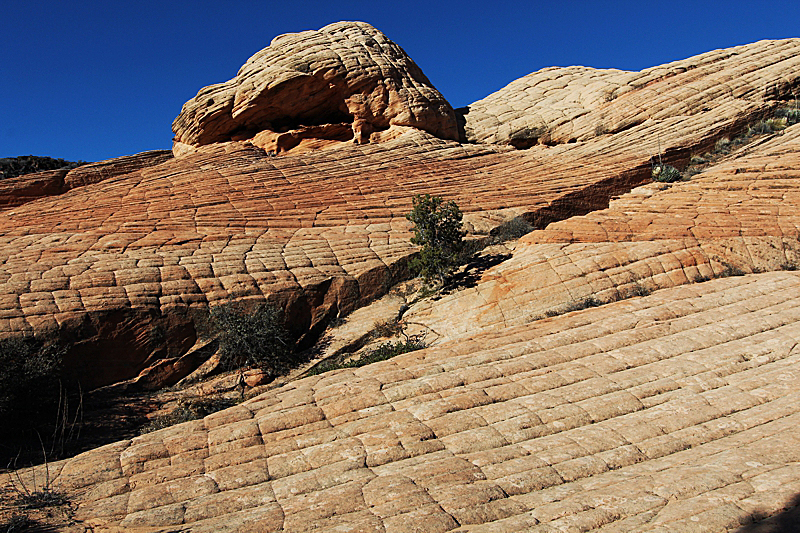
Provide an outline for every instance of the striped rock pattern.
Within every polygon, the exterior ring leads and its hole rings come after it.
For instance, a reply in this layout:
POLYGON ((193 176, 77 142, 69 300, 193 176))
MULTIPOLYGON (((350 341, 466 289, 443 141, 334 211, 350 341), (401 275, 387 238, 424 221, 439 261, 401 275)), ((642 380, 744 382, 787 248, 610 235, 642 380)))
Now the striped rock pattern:
POLYGON ((430 332, 431 340, 471 335, 483 328, 491 329, 526 323, 549 312, 557 312, 591 298, 604 302, 735 272, 753 272, 797 268, 800 262, 800 124, 774 137, 749 145, 745 151, 687 181, 669 185, 650 184, 614 200, 609 208, 557 222, 523 237, 512 258, 485 272, 479 284, 413 310, 406 320, 430 332))
MULTIPOLYGON (((516 215, 524 215, 538 227, 605 207, 609 199, 649 180, 651 156, 661 150, 665 161, 680 167, 692 154, 709 149, 720 136, 736 131, 767 107, 779 104, 767 99, 754 106, 735 100, 697 113, 647 120, 635 127, 573 143, 535 146, 526 151, 488 144, 463 145, 440 139, 414 128, 395 126, 399 136, 380 144, 341 143, 338 149, 273 156, 247 142, 214 143, 180 157, 103 180, 111 165, 95 165, 96 176, 81 175, 80 186, 56 197, 42 198, 0 213, 0 335, 34 334, 51 330, 88 332, 90 338, 67 358, 70 367, 90 377, 89 387, 134 377, 161 360, 182 356, 196 340, 194 311, 235 297, 272 301, 285 308, 292 329, 310 343, 327 322, 382 294, 391 283, 404 276, 406 260, 415 250, 409 243, 410 225, 404 218, 416 193, 429 193, 455 200, 466 214, 469 232, 479 236, 516 215), (163 329, 167 348, 152 342, 154 329, 163 329)), ((778 97, 773 69, 761 68, 747 79, 764 94, 778 97)), ((740 55, 759 57, 776 45, 763 41, 740 50, 740 55)), ((683 79, 676 75, 658 82, 683 87, 683 79)), ((718 70, 731 68, 730 58, 719 60, 718 70)), ((475 324, 504 323, 492 317, 475 324)), ((433 327, 436 318, 420 320, 433 327)), ((606 284, 613 293, 617 279, 606 284)), ((575 284, 586 286, 575 272, 575 284)), ((719 72, 707 74, 718 81, 719 72)), ((582 297, 573 290, 569 298, 582 297)), ((167 381, 181 377, 168 374, 167 381)))
POLYGON ((405 259, 415 251, 410 242, 410 223, 405 219, 414 193, 439 194, 460 203, 473 234, 483 234, 518 213, 541 212, 547 217, 586 212, 603 205, 609 198, 648 178, 649 166, 607 146, 581 146, 581 163, 561 150, 516 151, 489 145, 461 145, 410 129, 399 138, 382 144, 347 145, 339 150, 274 157, 247 143, 224 143, 202 148, 199 152, 73 190, 57 197, 43 198, 0 213, 0 335, 79 330, 96 331, 96 350, 84 346, 69 359, 74 367, 90 376, 102 367, 108 372, 92 384, 130 378, 165 356, 185 352, 195 341, 191 312, 233 298, 267 299, 283 306, 296 333, 315 332, 329 320, 381 295, 392 282, 405 275, 405 259), (146 332, 155 327, 166 327, 168 339, 176 337, 168 355, 157 351, 146 332))
POLYGON ((71 189, 98 182, 117 176, 133 172, 165 162, 172 157, 172 153, 168 151, 160 151, 156 150, 94 163, 85 164, 73 169, 64 169, 47 171, 28 174, 13 178, 0 181, 0 209, 8 207, 14 207, 42 197, 62 194, 71 189))
POLYGON ((765 41, 711 52, 636 72, 575 66, 546 68, 514 81, 498 91, 460 110, 465 122, 466 137, 469 141, 508 144, 523 147, 539 143, 551 144, 584 141, 594 137, 638 128, 649 121, 669 121, 681 117, 703 115, 716 108, 723 108, 725 114, 763 111, 771 100, 800 96, 800 38, 776 41, 765 41))
POLYGON ((264 131, 278 133, 303 127, 346 122, 351 126, 349 136, 341 137, 341 128, 323 128, 306 133, 323 137, 331 133, 339 140, 353 139, 357 142, 368 142, 373 132, 385 130, 392 126, 411 126, 445 139, 458 139, 456 119, 451 106, 401 48, 372 26, 362 22, 338 22, 317 30, 277 36, 270 45, 250 58, 232 80, 201 89, 195 98, 187 102, 173 124, 176 155, 209 143, 249 139, 264 131))
POLYGON ((93 531, 354 531, 383 533, 417 531, 509 532, 514 531, 732 531, 751 517, 776 513, 800 488, 800 390, 800 274, 776 272, 723 279, 659 291, 653 294, 423 350, 358 369, 336 371, 296 381, 208 417, 91 451, 50 466, 56 488, 67 491, 77 506, 76 518, 93 531))

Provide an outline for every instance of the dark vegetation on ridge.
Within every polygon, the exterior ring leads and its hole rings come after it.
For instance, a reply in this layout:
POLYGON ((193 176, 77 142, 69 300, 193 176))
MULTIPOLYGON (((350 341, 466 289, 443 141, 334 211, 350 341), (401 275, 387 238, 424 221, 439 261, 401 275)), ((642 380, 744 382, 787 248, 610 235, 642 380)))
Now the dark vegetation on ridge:
POLYGON ((27 155, 23 156, 0 158, 0 179, 5 179, 12 178, 27 174, 60 169, 72 169, 88 163, 84 161, 72 162, 59 158, 55 158, 40 156, 27 155))

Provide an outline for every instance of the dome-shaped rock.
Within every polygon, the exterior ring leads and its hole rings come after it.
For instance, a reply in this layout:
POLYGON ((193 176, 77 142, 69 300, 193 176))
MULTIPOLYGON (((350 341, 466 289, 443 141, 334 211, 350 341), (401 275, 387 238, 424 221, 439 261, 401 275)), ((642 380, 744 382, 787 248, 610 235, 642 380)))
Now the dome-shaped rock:
POLYGON ((276 37, 269 46, 252 56, 242 67, 234 79, 201 89, 195 98, 187 102, 173 123, 175 155, 179 155, 197 146, 234 140, 249 140, 265 149, 280 152, 291 148, 307 138, 343 141, 353 139, 359 143, 370 142, 370 136, 394 126, 411 126, 445 139, 458 139, 458 131, 453 109, 404 51, 371 25, 361 22, 338 22, 318 30, 287 34, 276 37))

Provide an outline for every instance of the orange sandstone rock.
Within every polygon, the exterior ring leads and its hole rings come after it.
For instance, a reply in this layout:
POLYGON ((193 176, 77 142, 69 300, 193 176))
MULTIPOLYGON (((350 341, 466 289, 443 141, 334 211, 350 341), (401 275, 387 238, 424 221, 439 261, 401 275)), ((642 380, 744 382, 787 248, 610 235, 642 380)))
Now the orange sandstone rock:
POLYGON ((450 105, 400 47, 371 25, 361 22, 338 22, 317 30, 278 36, 270 45, 253 56, 243 65, 234 79, 202 89, 195 98, 187 102, 173 124, 176 155, 210 143, 252 139, 261 133, 254 141, 257 145, 280 152, 292 148, 291 137, 313 137, 342 141, 351 139, 358 143, 368 142, 372 133, 386 130, 392 126, 412 126, 444 139, 459 139, 455 115, 450 105), (263 131, 285 140, 265 144, 263 131))
POLYGON ((796 466, 800 395, 795 385, 800 366, 800 276, 793 272, 776 272, 723 279, 659 291, 647 297, 622 301, 407 354, 358 369, 341 370, 295 381, 208 417, 123 441, 49 465, 54 489, 66 491, 76 509, 75 518, 94 532, 123 530, 258 531, 358 530, 363 531, 548 531, 571 528, 634 531, 733 531, 752 516, 779 513, 797 491, 800 473, 796 466))

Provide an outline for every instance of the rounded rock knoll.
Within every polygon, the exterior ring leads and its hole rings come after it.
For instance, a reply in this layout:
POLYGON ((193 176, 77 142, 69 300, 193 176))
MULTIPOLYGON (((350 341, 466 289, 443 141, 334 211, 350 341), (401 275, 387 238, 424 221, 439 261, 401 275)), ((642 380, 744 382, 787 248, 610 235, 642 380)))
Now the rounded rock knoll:
POLYGON ((202 88, 195 98, 187 102, 173 124, 175 154, 180 155, 203 145, 234 140, 249 140, 264 149, 279 152, 291 149, 306 138, 363 143, 380 139, 380 133, 394 126, 411 126, 445 139, 458 140, 458 133, 454 110, 407 54, 380 31, 364 22, 338 22, 319 29, 282 35, 275 38, 270 45, 251 57, 232 80, 202 88))

